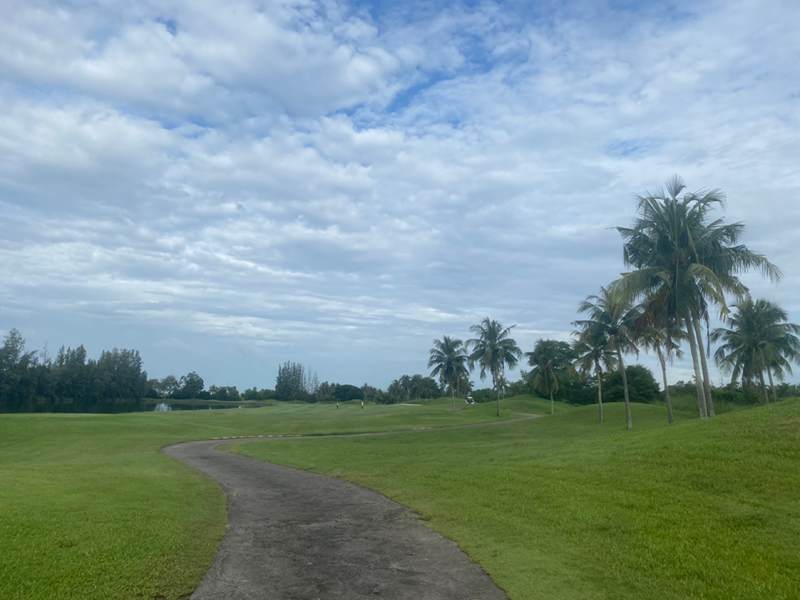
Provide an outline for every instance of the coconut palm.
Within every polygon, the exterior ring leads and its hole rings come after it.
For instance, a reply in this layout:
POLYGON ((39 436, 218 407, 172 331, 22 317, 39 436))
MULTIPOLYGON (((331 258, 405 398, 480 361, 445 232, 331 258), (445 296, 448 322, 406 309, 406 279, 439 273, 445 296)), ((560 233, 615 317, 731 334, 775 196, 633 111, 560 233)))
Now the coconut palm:
POLYGON ((749 382, 758 377, 765 403, 770 404, 764 377, 764 371, 768 374, 774 398, 776 398, 772 376, 773 371, 782 378, 784 372, 791 372, 791 361, 800 365, 800 326, 788 322, 788 314, 776 304, 763 299, 755 301, 749 298, 734 306, 736 312, 728 318, 728 328, 716 328, 711 335, 711 340, 724 342, 715 352, 715 359, 720 368, 732 375, 732 383, 741 377, 744 382, 749 382))
POLYGON ((434 340, 434 346, 430 351, 428 363, 428 368, 434 367, 430 377, 438 377, 444 390, 449 392, 453 398, 453 408, 455 412, 455 399, 458 394, 459 381, 468 375, 467 364, 467 356, 463 341, 445 335, 441 340, 434 340))
POLYGON ((782 273, 763 256, 737 243, 745 228, 742 223, 724 224, 721 218, 709 223, 709 211, 725 204, 725 194, 719 190, 685 192, 686 186, 680 177, 674 176, 656 193, 638 197, 638 217, 632 228, 617 227, 624 240, 625 265, 637 269, 623 277, 621 287, 635 299, 646 298, 647 302, 643 315, 645 321, 651 321, 654 314, 663 310, 670 317, 664 332, 668 341, 676 330, 685 325, 694 365, 700 413, 703 418, 714 415, 705 351, 703 347, 701 322, 708 322, 708 306, 715 305, 722 317, 729 312, 725 297, 726 292, 740 299, 748 290, 738 279, 738 275, 753 268, 760 269, 763 275, 772 280, 778 280, 782 273))
POLYGON ((471 370, 476 364, 480 366, 480 378, 485 379, 487 370, 491 375, 494 389, 497 393, 497 416, 500 417, 500 383, 505 367, 514 368, 522 354, 515 341, 509 335, 514 326, 505 328, 497 321, 485 317, 479 324, 473 325, 469 330, 478 336, 467 341, 467 346, 471 351, 468 360, 468 365, 471 370))
POLYGON ((665 397, 668 413, 668 422, 672 425, 674 421, 667 379, 666 362, 672 362, 672 357, 682 358, 682 352, 675 342, 685 337, 684 333, 676 327, 671 328, 673 334, 668 336, 666 332, 666 327, 662 317, 636 334, 637 343, 646 350, 652 350, 656 352, 661 366, 665 397))
POLYGON ((591 375, 592 370, 597 378, 598 390, 599 422, 603 422, 602 385, 603 370, 610 371, 617 368, 617 362, 614 351, 610 349, 608 339, 602 327, 594 327, 590 326, 579 332, 572 332, 576 338, 573 344, 573 352, 576 357, 573 367, 583 375, 591 375))
POLYGON ((617 354, 618 365, 623 381, 624 398, 626 409, 627 428, 633 428, 627 376, 622 355, 629 352, 638 352, 634 339, 637 321, 641 316, 640 309, 632 306, 629 295, 619 288, 615 283, 605 287, 601 287, 598 295, 591 295, 579 305, 578 313, 587 313, 588 319, 575 321, 573 325, 579 328, 580 332, 593 330, 593 334, 607 338, 609 348, 617 354))
POLYGON ((554 403, 553 394, 559 391, 559 383, 556 371, 556 363, 560 355, 559 343, 555 340, 538 340, 535 345, 534 350, 525 354, 528 358, 528 364, 534 367, 530 374, 533 384, 535 390, 544 393, 549 393, 551 401, 551 414, 554 414, 554 403))

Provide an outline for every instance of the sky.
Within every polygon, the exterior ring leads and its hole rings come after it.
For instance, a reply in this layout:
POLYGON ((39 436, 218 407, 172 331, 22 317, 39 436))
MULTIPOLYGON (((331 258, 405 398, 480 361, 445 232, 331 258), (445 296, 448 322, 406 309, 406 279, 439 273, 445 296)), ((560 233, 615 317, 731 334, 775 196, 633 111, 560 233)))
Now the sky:
MULTIPOLYGON (((509 326, 524 352, 542 337, 569 341, 579 302, 624 272, 618 225, 630 225, 635 217, 634 195, 654 190, 673 174, 683 176, 690 190, 718 188, 727 193, 726 222, 746 222, 745 243, 784 269, 785 277, 777 286, 750 274, 744 278, 753 295, 775 301, 800 320, 800 2, 775 0, 702 2, 353 2, 289 0, 35 1, 0 0, 0 276, 0 335, 16 326, 34 349, 84 345, 91 356, 115 347, 139 349, 151 378, 197 371, 208 384, 273 387, 279 363, 294 360, 317 372, 320 381, 386 386, 402 374, 425 373, 431 342, 445 334, 468 340, 470 326, 487 316, 509 326)), ((679 360, 670 371, 671 381, 691 378, 691 363, 679 360)), ((655 369, 658 361, 641 354, 639 361, 655 369)))

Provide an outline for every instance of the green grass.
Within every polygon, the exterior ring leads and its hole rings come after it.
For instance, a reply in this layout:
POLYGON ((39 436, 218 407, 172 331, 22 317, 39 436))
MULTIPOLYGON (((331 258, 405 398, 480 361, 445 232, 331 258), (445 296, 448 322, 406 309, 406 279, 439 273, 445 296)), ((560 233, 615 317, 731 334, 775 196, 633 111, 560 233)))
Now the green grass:
POLYGON ((664 407, 633 405, 635 431, 625 432, 622 404, 606 405, 606 423, 596 424, 596 406, 573 410, 558 406, 556 416, 494 428, 446 431, 394 437, 312 440, 241 444, 232 449, 272 462, 339 476, 379 491, 417 511, 436 530, 458 542, 515 600, 534 599, 798 599, 800 587, 800 399, 766 407, 729 413, 707 421, 694 420, 694 413, 676 412, 676 425, 666 428, 664 407))
MULTIPOLYGON (((676 395, 670 398, 674 410, 680 410, 695 413, 699 413, 698 402, 697 396, 693 395, 676 395)), ((735 411, 748 410, 756 407, 753 405, 746 405, 723 401, 715 398, 714 402, 715 414, 722 414, 735 411)), ((666 402, 660 402, 659 404, 666 406, 666 402)))
MULTIPOLYGON (((224 495, 216 484, 159 452, 160 447, 181 441, 243 435, 289 435, 389 431, 495 420, 494 405, 474 406, 452 413, 447 399, 413 407, 369 405, 362 410, 359 403, 312 405, 278 405, 268 408, 109 415, 66 414, 0 415, 0 596, 3 600, 163 598, 187 598, 208 568, 224 531, 225 513, 224 495)), ((540 404, 515 400, 504 407, 503 418, 513 418, 514 406, 536 407, 540 404)))

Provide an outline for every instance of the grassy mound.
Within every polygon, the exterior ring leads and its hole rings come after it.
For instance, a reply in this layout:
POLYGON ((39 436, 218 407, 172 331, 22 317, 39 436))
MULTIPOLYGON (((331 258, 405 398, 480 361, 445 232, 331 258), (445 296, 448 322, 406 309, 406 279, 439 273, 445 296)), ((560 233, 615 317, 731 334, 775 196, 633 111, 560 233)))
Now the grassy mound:
POLYGON ((345 478, 380 491, 419 512, 437 530, 457 541, 516 600, 539 598, 560 599, 796 598, 800 583, 800 401, 794 400, 763 408, 726 414, 709 421, 694 420, 692 413, 676 413, 676 426, 666 427, 663 406, 633 405, 634 431, 625 432, 622 404, 607 405, 605 424, 596 424, 596 407, 573 409, 558 406, 556 416, 494 428, 436 432, 425 435, 334 440, 285 441, 279 444, 244 444, 235 450, 263 459, 345 478))

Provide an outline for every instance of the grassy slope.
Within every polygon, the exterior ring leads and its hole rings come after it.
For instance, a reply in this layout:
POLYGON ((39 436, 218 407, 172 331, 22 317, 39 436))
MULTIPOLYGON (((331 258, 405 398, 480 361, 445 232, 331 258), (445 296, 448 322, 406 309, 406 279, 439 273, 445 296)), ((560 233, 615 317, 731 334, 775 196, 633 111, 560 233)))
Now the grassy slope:
POLYGON ((561 412, 553 417, 496 428, 438 432, 415 436, 295 441, 237 446, 236 450, 270 461, 335 475, 374 488, 421 513, 435 529, 455 540, 516 600, 538 598, 557 599, 798 598, 800 586, 800 401, 794 400, 769 407, 727 414, 710 421, 689 420, 690 413, 677 413, 677 425, 666 428, 663 406, 634 406, 634 432, 624 432, 622 405, 606 406, 607 422, 598 426, 595 407, 561 412))
MULTIPOLYGON (((282 405, 260 409, 102 415, 0 415, 0 598, 7 600, 57 599, 180 598, 191 592, 209 566, 224 531, 225 510, 223 493, 213 482, 158 452, 162 446, 181 441, 238 435, 313 434, 395 430, 495 420, 493 406, 476 406, 452 414, 447 401, 436 401, 421 407, 367 406, 363 411, 358 403, 344 403, 338 411, 334 405, 282 405)), ((504 409, 503 418, 514 418, 510 405, 504 409)))

